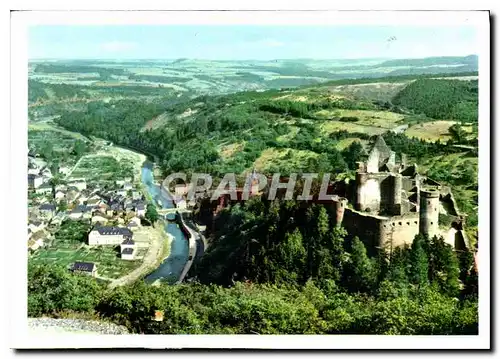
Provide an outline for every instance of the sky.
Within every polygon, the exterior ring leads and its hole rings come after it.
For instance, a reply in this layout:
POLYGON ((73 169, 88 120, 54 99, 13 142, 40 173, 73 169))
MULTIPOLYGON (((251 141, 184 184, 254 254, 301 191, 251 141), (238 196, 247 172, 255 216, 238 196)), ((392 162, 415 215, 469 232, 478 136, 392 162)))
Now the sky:
POLYGON ((475 28, 463 26, 432 27, 372 26, 260 26, 170 25, 62 26, 45 25, 29 27, 29 59, 168 59, 185 58, 219 60, 262 60, 303 58, 320 59, 391 58, 418 58, 434 56, 463 56, 478 53, 475 28))

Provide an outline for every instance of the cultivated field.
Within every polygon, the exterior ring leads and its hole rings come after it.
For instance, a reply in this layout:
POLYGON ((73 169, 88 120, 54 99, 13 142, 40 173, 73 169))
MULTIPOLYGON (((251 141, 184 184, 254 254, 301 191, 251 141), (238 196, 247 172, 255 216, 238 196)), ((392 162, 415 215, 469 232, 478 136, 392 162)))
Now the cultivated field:
POLYGON ((254 163, 254 168, 258 171, 270 171, 274 168, 289 168, 295 170, 299 170, 307 166, 307 162, 308 160, 317 158, 319 156, 315 152, 303 150, 269 148, 262 152, 259 158, 254 163))
POLYGON ((441 121, 424 122, 426 123, 416 124, 408 128, 405 133, 409 137, 415 137, 427 141, 431 141, 433 142, 438 140, 445 141, 452 137, 449 135, 449 128, 457 122, 451 121, 439 120, 441 121))
POLYGON ((344 117, 355 117, 359 120, 353 123, 366 126, 381 127, 379 128, 391 129, 403 123, 404 115, 392 112, 384 111, 358 110, 347 110, 340 109, 336 110, 322 110, 315 113, 318 118, 329 119, 336 119, 344 117))
MULTIPOLYGON (((33 254, 30 258, 30 262, 47 265, 48 264, 56 264, 70 267, 76 261, 92 262, 97 264, 98 275, 102 277, 114 279, 118 278, 135 269, 141 264, 141 260, 129 261, 120 259, 119 246, 117 248, 109 247, 92 248, 84 245, 77 249, 64 247, 60 242, 56 248, 40 249, 33 254)), ((140 250, 145 252, 145 249, 140 250)))
POLYGON ((363 140, 355 137, 350 137, 352 138, 346 138, 338 141, 337 146, 336 146, 338 150, 342 150, 350 146, 352 143, 357 141, 363 145, 367 144, 368 142, 367 140, 363 140))
POLYGON ((66 180, 85 178, 89 182, 96 183, 114 181, 128 177, 133 177, 134 171, 130 163, 124 160, 119 161, 112 156, 106 155, 101 155, 93 154, 81 158, 71 174, 66 180))
POLYGON ((326 121, 321 124, 320 129, 323 134, 327 135, 333 132, 344 130, 350 132, 364 133, 371 135, 376 135, 381 134, 387 131, 388 129, 379 127, 373 126, 362 125, 357 123, 349 122, 344 122, 332 120, 330 121, 326 121))

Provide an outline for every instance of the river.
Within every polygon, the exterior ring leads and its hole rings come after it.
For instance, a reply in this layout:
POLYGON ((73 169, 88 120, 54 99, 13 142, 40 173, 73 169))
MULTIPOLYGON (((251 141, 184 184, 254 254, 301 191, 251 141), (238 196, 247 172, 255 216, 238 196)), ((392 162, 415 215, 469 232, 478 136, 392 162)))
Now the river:
MULTIPOLYGON (((169 283, 173 283, 178 280, 185 265, 188 259, 189 254, 188 241, 176 222, 167 220, 164 229, 168 233, 173 236, 169 256, 161 263, 159 267, 145 278, 146 282, 151 283, 159 279, 165 280, 169 283)), ((153 169, 151 163, 147 162, 142 166, 142 182, 145 185, 155 204, 161 203, 161 208, 174 208, 173 202, 164 191, 161 191, 160 186, 154 183, 153 169)))

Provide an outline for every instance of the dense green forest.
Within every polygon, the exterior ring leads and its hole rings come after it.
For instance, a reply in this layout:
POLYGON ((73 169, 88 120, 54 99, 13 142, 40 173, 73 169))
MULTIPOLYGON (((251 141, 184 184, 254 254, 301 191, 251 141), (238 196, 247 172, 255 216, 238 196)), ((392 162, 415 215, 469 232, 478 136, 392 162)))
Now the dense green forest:
POLYGON ((478 81, 461 81, 447 80, 425 79, 420 79, 411 83, 395 96, 392 102, 395 104, 411 110, 418 114, 423 113, 429 117, 437 119, 456 120, 464 122, 472 122, 477 123, 478 119, 478 81))
POLYGON ((395 251, 389 260, 383 257, 369 258, 361 241, 356 238, 348 244, 344 241, 345 231, 330 227, 324 207, 312 207, 305 226, 285 224, 291 220, 283 216, 294 208, 277 213, 285 204, 272 204, 259 215, 257 208, 266 204, 253 202, 249 206, 255 207, 244 215, 236 206, 229 214, 229 221, 237 227, 226 232, 232 240, 222 240, 196 272, 202 273, 207 260, 215 261, 216 256, 230 255, 212 264, 209 276, 215 276, 214 281, 203 278, 190 284, 150 286, 140 281, 129 287, 121 287, 110 290, 87 276, 72 275, 66 268, 55 266, 38 266, 30 263, 28 269, 28 316, 49 315, 59 317, 81 316, 109 320, 125 325, 134 333, 157 334, 410 334, 478 334, 477 276, 473 269, 471 255, 467 252, 456 255, 453 249, 438 239, 416 238, 411 248, 395 251), (155 310, 164 310, 164 321, 158 322, 152 320, 155 310), (256 226, 256 221, 258 217, 266 222, 256 226), (257 241, 254 237, 258 231, 262 234, 257 241), (278 234, 285 227, 287 232, 278 234), (213 283, 224 282, 224 286, 213 283))
POLYGON ((95 73, 99 74, 101 79, 108 79, 112 77, 112 75, 123 75, 128 74, 126 70, 118 68, 92 66, 71 64, 37 64, 34 70, 35 73, 46 73, 50 74, 65 73, 95 73))
POLYGON ((477 76, 479 72, 475 71, 468 71, 466 72, 459 72, 443 73, 435 74, 437 73, 427 74, 410 74, 390 75, 374 77, 349 78, 330 81, 324 83, 320 86, 329 85, 327 86, 344 85, 350 85, 370 83, 385 82, 393 83, 394 82, 403 82, 418 79, 434 78, 438 76, 441 77, 446 77, 469 76, 477 76))
MULTIPOLYGON (((248 280, 261 283, 274 283, 303 284, 311 278, 320 282, 325 279, 330 279, 349 292, 362 292, 374 294, 381 283, 395 273, 390 274, 386 265, 388 260, 399 267, 392 269, 398 273, 399 280, 405 283, 419 284, 411 281, 414 275, 411 268, 417 265, 412 258, 413 248, 396 251, 387 257, 372 251, 369 259, 362 240, 348 236, 344 230, 334 225, 333 208, 317 204, 309 205, 301 201, 265 201, 258 198, 253 198, 243 204, 238 204, 222 212, 216 219, 215 232, 211 234, 211 246, 191 272, 200 282, 227 285, 236 280, 248 280)), ((426 259, 418 262, 428 268, 427 276, 418 280, 435 282, 447 293, 456 297, 459 292, 459 274, 457 270, 459 263, 451 247, 438 238, 428 239, 419 236, 413 243, 421 243, 425 251, 426 259), (452 261, 447 264, 443 264, 444 259, 452 261)), ((465 271, 470 270, 470 257, 462 268, 462 281, 466 281, 465 271)))
POLYGON ((50 84, 39 82, 40 81, 28 80, 28 102, 35 102, 39 100, 44 100, 56 98, 59 99, 64 99, 76 97, 87 98, 91 96, 85 91, 85 86, 80 86, 64 84, 50 84))
MULTIPOLYGON (((172 98, 173 91, 171 88, 133 85, 123 86, 103 86, 95 87, 71 84, 57 84, 49 83, 33 80, 29 80, 28 89, 28 99, 29 103, 48 100, 58 101, 78 97, 78 98, 91 99, 95 101, 102 101, 103 96, 120 97, 128 97, 136 99, 140 96, 156 98, 168 98, 176 102, 189 100, 191 95, 187 94, 172 98)), ((60 113, 55 107, 52 111, 54 113, 60 113)))
MULTIPOLYGON (((263 150, 269 148, 311 151, 319 156, 306 162, 295 164, 296 168, 290 168, 284 164, 270 169, 285 174, 295 171, 304 172, 326 172, 339 173, 354 168, 359 156, 352 156, 353 150, 340 151, 336 146, 339 140, 346 137, 333 132, 328 136, 323 135, 316 124, 302 121, 303 118, 317 120, 314 113, 322 109, 383 109, 387 105, 367 101, 344 98, 307 103, 272 99, 279 91, 272 90, 264 92, 250 92, 228 95, 199 97, 187 102, 182 99, 159 99, 149 102, 130 100, 124 100, 107 103, 97 102, 86 105, 85 111, 67 111, 55 122, 70 130, 107 139, 121 145, 130 147, 158 158, 164 172, 183 171, 203 171, 218 175, 229 172, 241 173, 251 167, 263 150), (225 143, 243 143, 242 149, 230 158, 222 159, 217 147, 225 143), (161 114, 166 118, 161 127, 150 130, 143 130, 146 123, 161 114), (290 132, 292 123, 298 130, 293 137, 277 140, 290 132), (188 109, 192 114, 186 119, 181 116, 188 109)), ((402 151, 417 158, 438 153, 448 153, 458 150, 445 144, 433 143, 410 139, 402 135, 395 136, 388 132, 389 145, 397 151, 402 151)), ((346 117, 337 119, 345 122, 358 120, 346 117)), ((351 133, 360 138, 369 138, 365 135, 351 133)))

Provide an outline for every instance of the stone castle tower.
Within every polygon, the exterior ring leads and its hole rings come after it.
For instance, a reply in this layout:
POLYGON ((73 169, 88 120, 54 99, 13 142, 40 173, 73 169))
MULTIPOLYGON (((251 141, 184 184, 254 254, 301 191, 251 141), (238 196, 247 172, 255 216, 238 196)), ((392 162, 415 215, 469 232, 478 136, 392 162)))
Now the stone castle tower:
POLYGON ((429 236, 431 238, 434 236, 439 234, 439 228, 438 224, 439 218, 439 200, 440 194, 438 189, 420 189, 419 228, 419 233, 425 235, 429 236))

